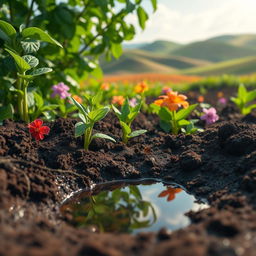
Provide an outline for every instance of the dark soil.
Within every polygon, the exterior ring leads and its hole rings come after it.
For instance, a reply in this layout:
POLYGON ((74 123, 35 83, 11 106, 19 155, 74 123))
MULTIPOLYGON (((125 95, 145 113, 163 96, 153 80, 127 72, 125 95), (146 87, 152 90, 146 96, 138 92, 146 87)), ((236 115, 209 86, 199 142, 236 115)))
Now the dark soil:
POLYGON ((88 152, 84 152, 82 138, 74 138, 74 125, 77 120, 67 119, 59 119, 49 125, 51 132, 44 140, 38 143, 32 139, 25 124, 6 120, 0 128, 0 256, 60 255, 71 256, 75 255, 102 256, 136 255, 209 256, 256 256, 256 117, 255 112, 245 117, 240 116, 232 104, 224 108, 219 108, 221 118, 220 121, 206 128, 204 132, 193 135, 167 135, 159 129, 157 116, 140 114, 134 123, 134 127, 149 130, 145 135, 132 139, 127 146, 120 142, 120 127, 112 114, 95 126, 95 131, 99 130, 114 137, 119 142, 115 143, 98 140, 94 142, 88 152), (144 177, 159 178, 180 184, 197 197, 208 198, 211 207, 200 212, 192 212, 188 213, 193 223, 187 228, 170 233, 164 229, 156 233, 145 233, 134 236, 126 234, 94 233, 86 229, 77 229, 67 223, 60 214, 59 207, 62 201, 73 192, 83 188, 88 188, 90 184, 113 180, 144 178, 144 177))

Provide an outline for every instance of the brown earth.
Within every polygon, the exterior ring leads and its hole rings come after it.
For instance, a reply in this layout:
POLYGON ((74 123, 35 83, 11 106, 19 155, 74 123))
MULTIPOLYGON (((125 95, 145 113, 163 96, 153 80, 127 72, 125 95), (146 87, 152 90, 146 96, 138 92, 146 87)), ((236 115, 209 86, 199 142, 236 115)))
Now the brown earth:
POLYGON ((69 256, 77 255, 104 256, 134 255, 211 256, 256 256, 256 112, 242 118, 232 104, 223 108, 219 108, 221 119, 216 123, 207 127, 204 132, 193 135, 168 135, 159 129, 157 116, 140 114, 134 123, 134 127, 149 130, 146 134, 130 141, 127 146, 120 142, 120 127, 112 113, 94 128, 112 136, 119 142, 115 143, 99 140, 95 141, 88 152, 84 152, 82 138, 74 138, 74 125, 77 120, 67 119, 59 119, 49 125, 51 132, 44 140, 38 143, 32 139, 25 124, 20 122, 5 121, 0 130, 0 256, 64 255, 69 256), (196 213, 188 213, 193 223, 187 228, 170 233, 164 229, 156 233, 145 233, 134 236, 126 234, 94 233, 86 229, 77 229, 65 222, 59 211, 60 204, 70 194, 93 183, 121 179, 135 179, 144 177, 159 178, 180 184, 197 197, 207 198, 211 207, 196 213))

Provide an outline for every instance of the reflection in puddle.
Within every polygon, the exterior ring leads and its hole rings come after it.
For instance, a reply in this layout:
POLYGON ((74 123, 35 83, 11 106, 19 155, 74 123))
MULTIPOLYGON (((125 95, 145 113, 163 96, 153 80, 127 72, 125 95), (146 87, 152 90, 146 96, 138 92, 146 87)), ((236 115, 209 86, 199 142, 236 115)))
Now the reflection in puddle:
POLYGON ((65 201, 61 208, 62 214, 72 223, 77 226, 89 227, 91 230, 103 232, 113 232, 136 233, 146 231, 157 231, 163 227, 170 230, 174 230, 182 228, 190 224, 189 218, 183 214, 191 210, 197 211, 207 207, 209 205, 197 202, 194 196, 190 195, 178 186, 170 185, 165 185, 160 182, 156 183, 151 180, 142 180, 135 182, 113 182, 96 185, 92 190, 85 191, 72 198, 65 201))

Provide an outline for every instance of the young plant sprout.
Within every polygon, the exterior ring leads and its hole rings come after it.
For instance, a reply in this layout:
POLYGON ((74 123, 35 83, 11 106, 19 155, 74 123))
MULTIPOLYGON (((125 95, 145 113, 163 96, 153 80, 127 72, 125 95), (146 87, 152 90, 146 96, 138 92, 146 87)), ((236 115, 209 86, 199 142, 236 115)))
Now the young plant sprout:
POLYGON ((135 107, 132 107, 130 106, 128 98, 127 98, 124 103, 120 111, 113 105, 112 104, 112 108, 116 116, 118 117, 120 124, 122 128, 122 141, 126 144, 130 138, 136 137, 147 132, 147 130, 140 130, 132 131, 131 126, 131 125, 133 121, 139 113, 140 112, 141 104, 143 103, 139 102, 135 107))
POLYGON ((75 137, 80 137, 78 136, 84 135, 84 149, 87 151, 92 140, 96 138, 108 139, 109 140, 115 142, 115 140, 111 137, 105 134, 101 133, 96 133, 94 134, 92 133, 93 129, 95 123, 101 120, 107 115, 111 108, 107 106, 103 107, 97 107, 96 103, 99 97, 97 93, 97 95, 93 97, 87 97, 87 100, 89 104, 85 107, 76 100, 74 98, 70 97, 69 98, 76 106, 78 109, 80 113, 78 115, 82 122, 80 122, 76 123, 75 128, 75 137))
POLYGON ((171 132, 171 133, 176 135, 183 130, 181 129, 187 127, 192 126, 191 130, 195 128, 191 122, 187 120, 186 119, 192 111, 196 108, 197 104, 196 104, 189 106, 189 104, 186 100, 187 98, 186 96, 173 91, 168 91, 166 95, 163 95, 159 97, 159 99, 154 102, 155 108, 154 112, 158 114, 160 118, 160 125, 163 130, 167 132, 171 132), (185 108, 178 111, 177 111, 179 107, 181 107, 185 108))
POLYGON ((256 104, 252 104, 250 105, 248 104, 256 99, 256 89, 255 89, 251 91, 247 91, 247 90, 243 84, 240 84, 239 88, 238 89, 237 97, 231 97, 231 101, 233 101, 237 106, 240 110, 241 114, 245 115, 249 114, 252 110, 256 108, 256 104))

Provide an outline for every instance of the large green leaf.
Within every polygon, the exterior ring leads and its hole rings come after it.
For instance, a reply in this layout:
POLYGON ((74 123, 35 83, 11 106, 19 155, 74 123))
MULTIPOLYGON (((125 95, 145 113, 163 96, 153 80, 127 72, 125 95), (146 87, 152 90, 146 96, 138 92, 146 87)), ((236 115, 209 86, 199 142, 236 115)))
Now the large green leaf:
POLYGON ((25 55, 21 57, 29 64, 31 68, 35 68, 39 63, 39 60, 35 57, 31 55, 25 55))
POLYGON ((28 28, 27 28, 22 31, 22 35, 24 38, 28 38, 32 39, 39 40, 53 44, 57 45, 62 48, 62 46, 59 42, 54 39, 47 33, 40 29, 36 27, 30 27, 28 28))
POLYGON ((116 142, 115 139, 105 134, 99 133, 97 133, 93 135, 91 139, 92 140, 96 138, 108 139, 109 140, 113 142, 116 142))
POLYGON ((78 137, 84 134, 87 127, 85 126, 87 125, 82 122, 78 122, 77 124, 76 122, 75 129, 75 137, 78 137))
POLYGON ((22 72, 24 72, 30 69, 31 69, 30 65, 21 57, 12 51, 8 49, 5 49, 13 58, 19 71, 22 72))
POLYGON ((107 115, 110 110, 110 108, 108 107, 105 107, 89 112, 88 117, 94 122, 96 122, 102 119, 107 115))
POLYGON ((2 39, 7 41, 10 42, 12 37, 16 35, 16 31, 14 27, 10 24, 2 20, 0 20, 0 38, 2 38, 2 39))
POLYGON ((77 105, 76 106, 81 113, 86 117, 88 114, 87 110, 78 102, 73 98, 71 97, 68 98, 75 104, 73 105, 77 105))
POLYGON ((158 114, 161 120, 163 120, 167 122, 171 121, 172 119, 172 115, 170 111, 165 107, 161 107, 161 108, 158 114))
POLYGON ((130 134, 132 130, 131 129, 127 124, 121 121, 120 120, 120 124, 122 128, 124 133, 128 135, 130 134))
POLYGON ((148 15, 145 11, 140 5, 137 10, 137 14, 140 26, 144 31, 146 23, 146 22, 148 19, 148 15))
POLYGON ((151 0, 151 3, 153 7, 154 11, 156 11, 157 7, 157 0, 151 0))
POLYGON ((194 105, 190 105, 188 108, 180 110, 176 113, 176 117, 175 117, 177 121, 184 119, 186 119, 189 115, 197 106, 197 104, 192 104, 194 105))

